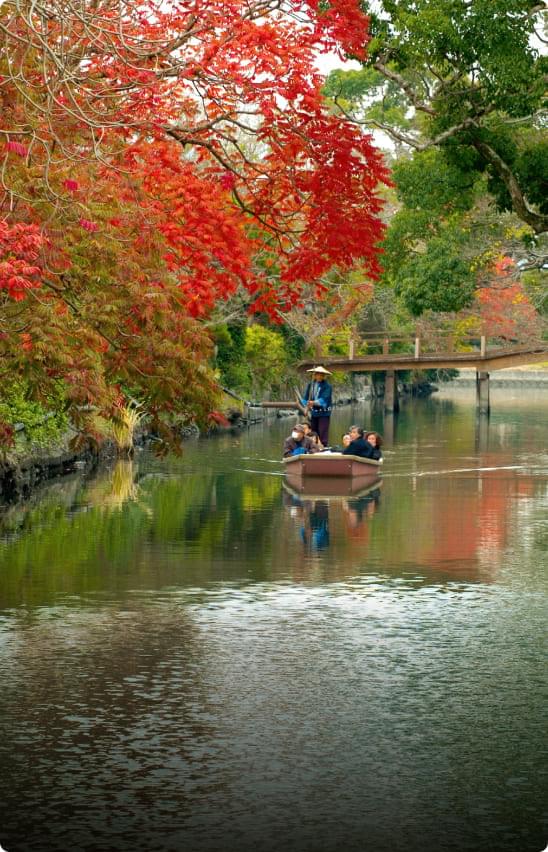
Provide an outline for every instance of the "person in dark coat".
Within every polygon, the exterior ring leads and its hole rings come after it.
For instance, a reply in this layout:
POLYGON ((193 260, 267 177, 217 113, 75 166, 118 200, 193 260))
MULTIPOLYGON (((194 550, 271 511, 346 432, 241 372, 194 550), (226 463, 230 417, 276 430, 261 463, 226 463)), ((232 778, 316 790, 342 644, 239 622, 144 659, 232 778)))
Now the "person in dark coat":
POLYGON ((304 428, 301 424, 294 426, 291 435, 285 439, 283 451, 283 458, 295 455, 315 453, 319 451, 313 441, 309 438, 305 436, 304 428))
POLYGON ((349 433, 350 441, 343 450, 343 454, 353 455, 365 458, 373 458, 374 447, 369 442, 365 440, 363 427, 353 426, 349 433))
POLYGON ((312 373, 312 381, 307 385, 301 402, 310 414, 312 430, 317 433, 321 442, 324 447, 328 446, 330 418, 332 409, 332 388, 325 378, 331 373, 322 366, 317 366, 308 371, 312 373))
POLYGON ((381 437, 377 432, 372 431, 370 432, 366 432, 364 437, 366 441, 372 448, 372 453, 370 457, 376 460, 382 460, 382 453, 381 449, 383 441, 381 437))

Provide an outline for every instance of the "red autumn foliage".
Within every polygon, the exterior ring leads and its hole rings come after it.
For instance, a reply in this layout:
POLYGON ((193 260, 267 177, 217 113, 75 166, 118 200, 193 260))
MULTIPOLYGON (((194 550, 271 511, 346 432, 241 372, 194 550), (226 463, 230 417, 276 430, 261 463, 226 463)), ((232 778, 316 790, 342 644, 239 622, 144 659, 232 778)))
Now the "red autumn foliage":
POLYGON ((5 369, 23 371, 36 386, 63 378, 73 404, 97 403, 106 411, 123 383, 147 398, 154 413, 178 410, 188 413, 210 407, 216 382, 206 366, 212 344, 201 323, 221 301, 243 292, 253 310, 276 317, 300 303, 303 291, 333 267, 349 269, 357 262, 372 279, 379 271, 377 247, 383 232, 378 184, 388 179, 382 158, 369 137, 343 117, 330 114, 324 107, 316 58, 327 51, 364 57, 368 23, 357 0, 284 0, 270 5, 258 0, 197 0, 191 3, 159 4, 152 0, 86 0, 75 10, 56 0, 46 6, 0 6, 3 51, 0 55, 0 130, 7 134, 0 201, 4 231, 0 233, 0 289, 28 313, 23 317, 7 305, 7 323, 1 346, 5 369), (21 349, 21 328, 33 343, 30 350, 21 349), (23 249, 22 237, 36 241, 23 249))
POLYGON ((18 301, 24 299, 26 292, 30 289, 38 287, 40 283, 41 267, 37 262, 44 240, 39 228, 35 225, 17 224, 11 225, 5 220, 0 220, 0 291, 4 290, 11 299, 18 301))
POLYGON ((10 151, 15 153, 22 157, 26 156, 28 152, 24 144, 13 140, 7 141, 6 147, 7 151, 10 151))
POLYGON ((511 257, 502 256, 493 265, 493 273, 488 282, 477 291, 476 300, 479 310, 481 333, 491 338, 499 338, 506 340, 530 341, 541 336, 542 330, 540 317, 523 288, 522 283, 514 279, 515 264, 511 257))

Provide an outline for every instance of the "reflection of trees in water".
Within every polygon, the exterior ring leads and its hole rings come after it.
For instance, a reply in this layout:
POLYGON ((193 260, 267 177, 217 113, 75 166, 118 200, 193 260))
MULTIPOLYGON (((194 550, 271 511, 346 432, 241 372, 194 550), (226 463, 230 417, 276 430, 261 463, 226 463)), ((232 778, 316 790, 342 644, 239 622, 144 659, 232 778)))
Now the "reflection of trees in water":
POLYGON ((204 679, 204 639, 186 610, 170 602, 165 606, 140 604, 133 611, 97 610, 71 610, 70 617, 56 620, 43 616, 14 628, 14 640, 6 646, 3 655, 6 670, 1 697, 3 738, 11 745, 9 757, 3 764, 0 785, 2 807, 2 840, 11 852, 21 850, 128 849, 125 833, 156 828, 159 835, 182 825, 192 812, 194 794, 202 801, 224 787, 223 760, 210 743, 220 741, 216 725, 217 710, 204 679))
MULTIPOLYGON (((239 557, 252 561, 257 553, 271 551, 272 514, 279 501, 279 481, 277 477, 251 477, 246 473, 218 474, 211 472, 173 476, 142 474, 133 462, 122 460, 112 470, 104 471, 90 480, 71 483, 71 489, 60 499, 58 489, 47 490, 40 501, 17 517, 17 524, 0 550, 0 564, 4 580, 0 598, 0 607, 17 605, 23 599, 30 604, 52 600, 59 592, 83 594, 106 587, 133 586, 146 577, 169 584, 180 580, 183 566, 187 580, 191 569, 202 581, 215 573, 214 562, 221 563, 237 551, 239 557)), ((266 570, 264 560, 256 560, 257 575, 264 575, 266 570)))
POLYGON ((120 509, 129 501, 138 500, 139 490, 135 480, 136 472, 133 459, 118 459, 107 475, 98 476, 92 480, 86 488, 85 501, 87 505, 108 511, 120 509))
MULTIPOLYGON (((314 555, 322 561, 323 576, 335 578, 366 569, 370 555, 383 570, 397 571, 403 565, 475 579, 493 577, 510 538, 520 534, 528 520, 516 510, 524 506, 524 489, 529 489, 533 498, 544 490, 542 480, 510 471, 461 474, 454 476, 390 478, 393 465, 387 462, 383 501, 348 497, 346 502, 329 501, 326 519, 293 507, 302 516, 296 521, 280 502, 280 477, 236 471, 187 473, 168 464, 156 468, 145 459, 143 463, 122 461, 112 469, 85 481, 74 478, 55 483, 38 499, 23 507, 13 507, 6 517, 7 537, 0 543, 0 607, 49 603, 62 594, 88 595, 106 588, 116 593, 124 589, 193 583, 202 585, 213 579, 267 579, 285 576, 314 555)), ((433 469, 450 467, 454 451, 451 437, 450 448, 440 439, 405 463, 420 470, 423 460, 433 469)), ((495 466, 514 461, 511 449, 483 454, 468 463, 472 466, 495 466)), ((469 436, 460 424, 454 439, 473 446, 473 422, 469 436)), ((393 463, 403 465, 401 455, 393 463)))
MULTIPOLYGON (((318 573, 326 580, 341 578, 351 573, 367 571, 369 563, 374 569, 399 573, 403 566, 428 577, 491 581, 496 577, 509 544, 523 538, 526 516, 521 516, 516 509, 525 505, 523 498, 530 498, 527 513, 533 512, 534 501, 546 493, 546 484, 540 477, 524 476, 522 471, 496 469, 451 475, 450 470, 441 475, 385 478, 382 503, 379 492, 373 491, 363 497, 331 498, 327 501, 329 535, 323 539, 324 548, 316 546, 309 517, 314 503, 312 497, 285 494, 286 522, 296 531, 292 543, 278 542, 276 563, 288 564, 297 539, 305 544, 302 563, 297 565, 295 579, 300 581, 318 573), (316 558, 314 565, 308 563, 314 554, 316 558)), ((513 461, 510 455, 507 461, 499 454, 495 457, 484 454, 475 464, 479 467, 496 467, 513 461)))

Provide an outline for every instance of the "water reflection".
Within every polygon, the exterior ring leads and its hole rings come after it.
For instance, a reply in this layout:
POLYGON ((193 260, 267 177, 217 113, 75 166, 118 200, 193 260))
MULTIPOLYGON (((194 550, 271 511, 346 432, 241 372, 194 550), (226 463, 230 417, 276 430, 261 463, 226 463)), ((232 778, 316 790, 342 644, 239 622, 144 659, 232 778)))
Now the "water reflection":
MULTIPOLYGON (((51 485, 26 505, 11 507, 0 522, 0 741, 3 749, 0 779, 0 844, 10 852, 181 851, 348 852, 485 852, 543 848, 544 644, 548 539, 548 457, 545 438, 548 404, 496 409, 477 442, 474 407, 454 401, 434 400, 407 406, 388 425, 383 479, 354 492, 347 483, 306 486, 283 479, 279 455, 287 422, 186 446, 184 458, 159 460, 146 454, 90 477, 73 477, 51 485)), ((335 433, 351 422, 365 422, 382 433, 382 413, 366 409, 334 413, 335 433)))
POLYGON ((451 577, 492 582, 507 562, 509 548, 516 552, 534 538, 548 493, 548 458, 538 444, 530 450, 510 424, 493 428, 490 449, 474 450, 474 419, 464 424, 447 419, 433 440, 432 430, 424 429, 422 409, 412 429, 404 411, 400 418, 401 445, 387 450, 380 498, 378 482, 335 480, 308 483, 283 476, 276 454, 276 430, 256 443, 255 457, 237 462, 255 448, 253 434, 236 444, 205 442, 188 450, 186 459, 161 462, 147 455, 135 462, 124 460, 93 478, 70 478, 54 484, 27 505, 9 508, 0 522, 0 608, 53 602, 59 594, 91 595, 107 587, 119 595, 125 589, 208 583, 225 579, 244 582, 300 576, 303 560, 312 555, 322 563, 322 577, 334 580, 365 572, 398 573, 411 570, 432 581, 451 577))
POLYGON ((363 542, 368 537, 364 525, 367 519, 371 518, 379 506, 380 500, 382 480, 376 479, 366 487, 361 483, 336 478, 325 482, 318 478, 293 482, 287 476, 283 486, 283 501, 289 512, 289 516, 296 522, 304 548, 304 552, 309 554, 329 549, 330 540, 330 515, 332 523, 335 516, 338 530, 345 528, 347 536, 359 539, 363 542), (338 491, 343 493, 326 496, 326 492, 338 491))
POLYGON ((118 459, 107 475, 104 474, 93 479, 86 490, 86 504, 90 507, 97 507, 105 511, 113 511, 122 509, 125 503, 137 500, 139 496, 139 488, 136 482, 137 471, 132 459, 118 459))

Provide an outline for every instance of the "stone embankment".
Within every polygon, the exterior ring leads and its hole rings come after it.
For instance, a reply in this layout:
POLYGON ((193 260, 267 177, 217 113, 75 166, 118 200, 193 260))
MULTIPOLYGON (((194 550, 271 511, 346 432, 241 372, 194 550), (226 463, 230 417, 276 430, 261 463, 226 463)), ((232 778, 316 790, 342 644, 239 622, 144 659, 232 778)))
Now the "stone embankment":
MULTIPOLYGON (((489 374, 490 382, 492 387, 507 386, 521 386, 525 388, 542 387, 548 388, 548 368, 544 369, 520 368, 508 369, 493 371, 489 374)), ((473 369, 462 369, 452 381, 456 385, 462 385, 475 384, 476 380, 476 371, 473 369)))
POLYGON ((99 456, 88 449, 80 453, 72 452, 64 448, 46 449, 39 452, 33 452, 16 460, 5 459, 0 461, 0 505, 19 501, 28 498, 35 489, 42 483, 53 478, 65 475, 76 470, 89 471, 96 466, 99 456))

